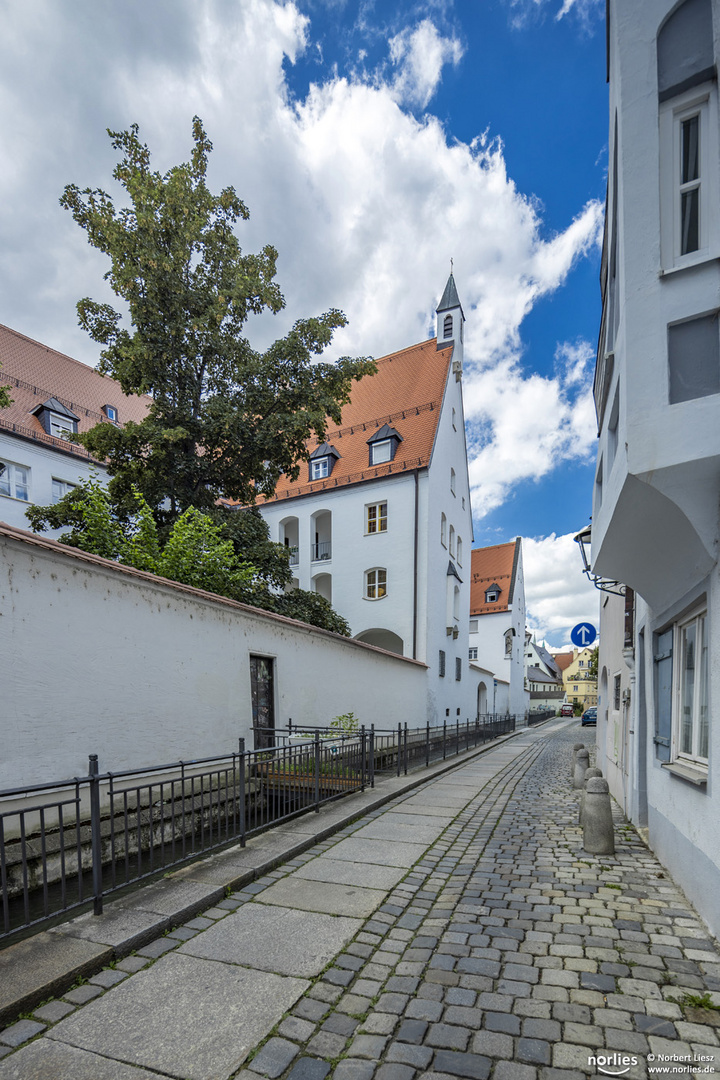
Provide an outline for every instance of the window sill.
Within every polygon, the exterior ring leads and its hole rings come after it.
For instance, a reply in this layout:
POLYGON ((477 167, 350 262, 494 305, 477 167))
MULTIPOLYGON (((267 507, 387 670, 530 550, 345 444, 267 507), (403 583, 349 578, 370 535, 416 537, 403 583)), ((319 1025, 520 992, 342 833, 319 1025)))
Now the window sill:
POLYGON ((720 256, 705 255, 691 261, 660 270, 659 275, 660 279, 669 277, 707 265, 709 263, 716 263, 720 261, 720 256))
POLYGON ((708 778, 708 774, 707 769, 677 761, 662 763, 661 768, 678 777, 699 787, 706 787, 708 778))

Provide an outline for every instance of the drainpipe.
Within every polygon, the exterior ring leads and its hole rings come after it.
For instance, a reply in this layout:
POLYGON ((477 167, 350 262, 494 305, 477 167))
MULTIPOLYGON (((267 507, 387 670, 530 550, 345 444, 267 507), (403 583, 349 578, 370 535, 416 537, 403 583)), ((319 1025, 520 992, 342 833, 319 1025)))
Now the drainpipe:
POLYGON ((418 502, 418 471, 417 468, 414 472, 414 517, 413 588, 413 634, 412 655, 413 659, 417 659, 417 622, 418 614, 417 610, 418 606, 418 545, 419 541, 418 532, 418 517, 419 513, 418 502))

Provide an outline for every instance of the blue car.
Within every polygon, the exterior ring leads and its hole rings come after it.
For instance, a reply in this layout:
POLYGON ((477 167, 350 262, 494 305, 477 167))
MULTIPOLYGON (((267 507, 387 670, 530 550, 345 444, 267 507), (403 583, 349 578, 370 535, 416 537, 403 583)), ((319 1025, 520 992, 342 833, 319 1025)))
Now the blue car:
POLYGON ((588 707, 582 715, 581 720, 581 726, 592 725, 596 725, 597 721, 597 707, 588 707))

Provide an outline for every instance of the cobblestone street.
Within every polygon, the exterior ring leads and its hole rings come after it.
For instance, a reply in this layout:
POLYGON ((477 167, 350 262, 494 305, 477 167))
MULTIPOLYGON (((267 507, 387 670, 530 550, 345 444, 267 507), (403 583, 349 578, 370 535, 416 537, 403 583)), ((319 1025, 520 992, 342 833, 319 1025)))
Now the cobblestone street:
POLYGON ((420 1077, 505 1080, 581 1080, 588 1076, 712 1076, 720 1029, 720 1011, 704 1005, 720 1006, 720 956, 699 918, 615 806, 616 857, 585 855, 578 823, 578 796, 570 782, 570 752, 576 740, 591 744, 595 736, 573 722, 557 722, 530 730, 364 817, 206 912, 0 1033, 0 1079, 146 1080, 159 1076, 260 1080, 415 1080, 420 1077), (276 1013, 258 1037, 241 1047, 240 1026, 254 1023, 230 1001, 240 985, 243 1001, 271 996, 276 1013), (257 940, 278 912, 307 950, 301 955, 257 940), (366 893, 385 891, 369 917, 357 918, 366 893), (189 987, 198 965, 205 965, 205 999, 189 987), (343 909, 342 879, 355 907, 343 909), (422 854, 425 828, 438 834, 422 854), (243 965, 266 972, 258 984, 241 980, 258 974, 243 965), (242 919, 251 920, 238 955, 242 919), (161 1051, 159 1029, 171 1047, 161 1051), (387 851, 386 866, 373 851, 387 851))

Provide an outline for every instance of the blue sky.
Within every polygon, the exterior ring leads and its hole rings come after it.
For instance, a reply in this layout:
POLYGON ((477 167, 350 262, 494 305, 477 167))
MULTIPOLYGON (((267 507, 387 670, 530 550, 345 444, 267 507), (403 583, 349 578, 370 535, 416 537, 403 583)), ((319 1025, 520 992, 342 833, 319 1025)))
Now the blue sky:
POLYGON ((498 543, 523 535, 531 626, 556 646, 564 643, 574 622, 597 619, 597 594, 583 579, 571 536, 588 522, 595 450, 594 412, 590 392, 599 314, 598 272, 605 184, 607 129, 603 4, 598 0, 436 0, 419 5, 398 0, 164 0, 111 3, 0 0, 4 33, 0 43, 0 147, 6 166, 0 179, 0 321, 93 365, 98 351, 77 327, 74 307, 80 296, 110 299, 101 280, 105 265, 57 202, 65 183, 110 189, 114 157, 105 131, 138 122, 159 170, 188 158, 192 115, 199 114, 214 145, 210 185, 233 184, 252 212, 240 240, 248 251, 273 242, 280 252, 279 275, 288 306, 280 318, 259 318, 248 330, 258 346, 284 333, 295 318, 340 306, 350 319, 327 355, 381 355, 425 338, 452 259, 467 320, 464 388, 476 545, 498 543))

